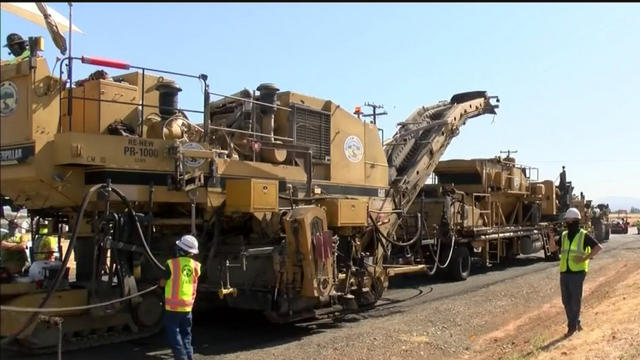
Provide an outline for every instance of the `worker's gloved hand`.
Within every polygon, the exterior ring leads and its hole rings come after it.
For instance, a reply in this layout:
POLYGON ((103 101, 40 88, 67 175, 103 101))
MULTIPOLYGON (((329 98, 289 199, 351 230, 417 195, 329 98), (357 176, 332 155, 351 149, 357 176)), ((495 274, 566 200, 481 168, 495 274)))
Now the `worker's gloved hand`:
POLYGON ((586 255, 574 255, 574 259, 573 257, 574 262, 579 263, 585 262, 589 258, 589 254, 584 254, 586 255))

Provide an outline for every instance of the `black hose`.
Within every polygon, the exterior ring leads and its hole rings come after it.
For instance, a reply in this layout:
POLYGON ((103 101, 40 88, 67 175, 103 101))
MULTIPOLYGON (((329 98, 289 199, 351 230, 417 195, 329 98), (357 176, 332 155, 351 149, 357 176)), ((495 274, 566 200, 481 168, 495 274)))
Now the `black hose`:
MULTIPOLYGON (((130 203, 121 191, 106 184, 96 184, 85 194, 74 225, 74 230, 62 263, 54 281, 51 287, 37 308, 43 308, 49 300, 59 285, 64 274, 67 266, 78 235, 79 224, 82 219, 90 198, 98 189, 105 188, 110 188, 126 205, 128 209, 132 214, 135 221, 138 232, 147 254, 157 267, 164 271, 165 269, 152 254, 144 237, 144 235, 130 203)), ((15 339, 27 329, 31 325, 38 313, 33 313, 20 330, 1 341, 5 344, 15 339)))
POLYGON ((413 238, 407 242, 404 243, 395 241, 384 235, 371 215, 369 214, 370 219, 372 222, 377 233, 385 240, 396 246, 408 246, 416 242, 420 237, 422 230, 422 226, 421 215, 422 214, 418 213, 418 230, 413 238))
MULTIPOLYGON (((43 308, 49 300, 58 287, 65 272, 66 267, 69 261, 78 233, 79 225, 91 195, 105 184, 97 184, 90 188, 84 197, 75 222, 74 230, 67 249, 64 256, 62 264, 51 287, 37 308, 43 308)), ((38 315, 39 314, 34 312, 24 324, 16 333, 9 336, 3 340, 3 345, 15 339, 27 329, 33 322, 38 315)))
MULTIPOLYGON (((435 263, 433 266, 432 270, 429 270, 428 266, 427 265, 426 268, 428 276, 433 276, 436 272, 438 268, 438 260, 441 248, 442 241, 438 238, 438 243, 435 258, 435 263)), ((429 244, 429 247, 430 251, 432 257, 433 255, 433 248, 431 244, 429 244)), ((423 220, 426 224, 426 220, 423 219, 423 220)), ((426 266, 426 261, 425 260, 425 264, 426 266)), ((427 227, 426 225, 425 228, 427 227)))
POLYGON ((112 187, 111 186, 111 190, 124 202, 128 209, 131 213, 136 225, 137 230, 144 247, 145 251, 147 255, 160 270, 164 271, 165 267, 154 257, 145 239, 142 229, 133 209, 128 199, 124 196, 122 192, 116 188, 112 187))
MULTIPOLYGON (((434 267, 445 268, 448 266, 452 256, 455 245, 455 235, 452 236, 451 247, 450 252, 447 259, 442 266, 439 261, 439 257, 440 251, 442 244, 441 233, 438 237, 438 248, 434 257, 433 252, 433 248, 431 244, 429 244, 430 252, 434 259, 435 263, 434 267)), ((447 224, 449 223, 448 217, 452 204, 447 201, 460 202, 464 207, 464 203, 457 199, 453 197, 447 196, 443 205, 443 216, 447 224)), ((444 220, 441 220, 441 227, 444 220)), ((450 192, 449 195, 453 195, 450 192)), ((451 233, 451 230, 448 231, 451 233)), ((437 232, 440 233, 440 231, 437 232)))

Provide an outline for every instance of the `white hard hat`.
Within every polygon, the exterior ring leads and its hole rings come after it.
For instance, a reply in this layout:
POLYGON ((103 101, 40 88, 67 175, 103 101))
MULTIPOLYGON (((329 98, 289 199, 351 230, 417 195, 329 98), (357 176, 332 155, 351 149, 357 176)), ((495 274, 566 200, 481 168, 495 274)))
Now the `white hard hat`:
POLYGON ((197 254, 199 253, 198 248, 198 242, 196 238, 194 236, 190 235, 183 235, 176 243, 176 245, 182 249, 188 252, 193 254, 197 254))
POLYGON ((564 216, 564 220, 577 219, 581 219, 581 216, 579 211, 575 208, 569 208, 566 212, 564 216))

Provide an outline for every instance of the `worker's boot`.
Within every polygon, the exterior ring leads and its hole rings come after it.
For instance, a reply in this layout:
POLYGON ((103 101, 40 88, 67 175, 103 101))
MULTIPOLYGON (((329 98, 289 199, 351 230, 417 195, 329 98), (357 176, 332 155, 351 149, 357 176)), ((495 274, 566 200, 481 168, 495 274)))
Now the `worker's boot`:
POLYGON ((567 332, 568 333, 565 333, 564 337, 567 338, 571 336, 575 333, 577 329, 575 328, 569 328, 567 332))

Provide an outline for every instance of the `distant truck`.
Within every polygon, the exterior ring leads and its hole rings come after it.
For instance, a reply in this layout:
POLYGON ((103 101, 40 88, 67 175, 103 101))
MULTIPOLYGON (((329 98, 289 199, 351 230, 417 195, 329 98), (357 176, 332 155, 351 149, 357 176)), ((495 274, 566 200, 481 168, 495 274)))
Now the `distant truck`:
POLYGON ((611 225, 611 233, 616 234, 628 234, 628 228, 629 222, 624 218, 622 219, 614 219, 611 225))

